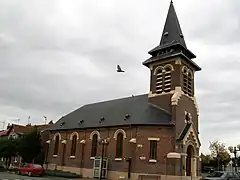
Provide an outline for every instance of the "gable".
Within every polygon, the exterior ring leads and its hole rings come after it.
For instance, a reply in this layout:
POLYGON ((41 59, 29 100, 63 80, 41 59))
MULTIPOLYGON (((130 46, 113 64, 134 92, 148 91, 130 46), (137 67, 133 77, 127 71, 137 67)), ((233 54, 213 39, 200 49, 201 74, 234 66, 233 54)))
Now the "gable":
POLYGON ((186 123, 185 127, 184 128, 178 137, 177 140, 182 141, 183 144, 185 145, 190 141, 196 145, 197 148, 198 146, 198 149, 201 145, 200 141, 196 132, 194 128, 192 123, 186 123))

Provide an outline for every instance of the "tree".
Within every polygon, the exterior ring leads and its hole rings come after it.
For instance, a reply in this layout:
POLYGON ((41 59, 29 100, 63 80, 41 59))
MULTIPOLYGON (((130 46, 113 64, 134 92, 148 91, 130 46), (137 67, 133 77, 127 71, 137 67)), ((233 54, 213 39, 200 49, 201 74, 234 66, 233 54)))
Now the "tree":
POLYGON ((215 163, 212 164, 216 164, 218 166, 224 165, 225 167, 227 166, 231 159, 230 155, 227 150, 225 145, 222 143, 216 140, 212 142, 210 142, 210 144, 209 148, 211 152, 211 156, 215 162, 215 163))
POLYGON ((18 146, 19 150, 19 154, 23 159, 26 162, 32 162, 36 156, 40 153, 41 149, 41 137, 39 132, 36 129, 26 134, 22 137, 19 140, 19 144, 18 146))
POLYGON ((208 155, 204 155, 202 152, 201 154, 200 158, 201 156, 201 161, 204 167, 204 165, 209 165, 211 160, 212 160, 212 157, 211 156, 207 154, 208 155))
POLYGON ((6 164, 6 166, 8 166, 11 158, 13 156, 17 156, 18 152, 18 140, 11 138, 5 137, 0 139, 0 157, 3 157, 7 159, 6 164))
POLYGON ((223 152, 227 150, 226 149, 225 145, 217 140, 216 140, 212 142, 210 142, 210 144, 209 148, 211 152, 211 156, 213 157, 217 157, 219 154, 219 152, 223 152))

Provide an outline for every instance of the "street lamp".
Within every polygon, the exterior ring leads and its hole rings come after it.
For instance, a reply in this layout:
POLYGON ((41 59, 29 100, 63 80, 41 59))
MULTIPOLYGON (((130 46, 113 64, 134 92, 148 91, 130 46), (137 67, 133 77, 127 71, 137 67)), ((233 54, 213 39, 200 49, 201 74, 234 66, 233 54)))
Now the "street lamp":
POLYGON ((105 138, 107 139, 101 139, 99 140, 99 144, 102 145, 102 149, 101 162, 100 173, 99 180, 103 179, 102 178, 102 172, 103 166, 102 168, 103 164, 103 159, 104 155, 105 147, 106 146, 109 144, 110 138, 105 138))
POLYGON ((240 145, 238 145, 236 146, 238 147, 234 146, 235 147, 231 146, 227 149, 232 153, 234 154, 234 163, 233 163, 235 166, 235 172, 237 172, 237 152, 240 151, 240 145))

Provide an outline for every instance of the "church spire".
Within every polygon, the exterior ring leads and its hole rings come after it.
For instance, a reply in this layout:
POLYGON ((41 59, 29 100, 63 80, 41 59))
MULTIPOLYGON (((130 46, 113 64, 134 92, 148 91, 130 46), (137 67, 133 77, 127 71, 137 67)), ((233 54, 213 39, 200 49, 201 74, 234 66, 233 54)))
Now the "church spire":
POLYGON ((178 42, 179 43, 186 48, 186 45, 182 31, 178 20, 172 0, 171 0, 167 16, 164 28, 161 39, 160 44, 160 46, 174 42, 178 42))
POLYGON ((182 58, 183 59, 191 65, 195 71, 201 70, 201 69, 192 59, 196 58, 196 56, 187 48, 181 28, 175 10, 174 6, 172 1, 170 1, 170 4, 167 16, 163 30, 162 35, 160 42, 160 44, 148 52, 152 57, 151 57, 143 62, 143 65, 149 67, 154 64, 154 63, 168 60, 170 61, 175 57, 177 56, 182 58))

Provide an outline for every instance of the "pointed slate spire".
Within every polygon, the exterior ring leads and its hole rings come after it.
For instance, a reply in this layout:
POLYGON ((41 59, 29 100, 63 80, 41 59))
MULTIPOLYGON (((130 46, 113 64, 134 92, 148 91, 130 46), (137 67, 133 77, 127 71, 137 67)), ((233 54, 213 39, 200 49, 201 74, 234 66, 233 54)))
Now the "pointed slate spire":
POLYGON ((171 0, 167 16, 164 28, 161 39, 160 44, 160 46, 167 44, 174 42, 172 41, 178 42, 183 46, 186 48, 187 48, 186 45, 182 31, 178 20, 177 15, 174 8, 172 0, 171 0))

